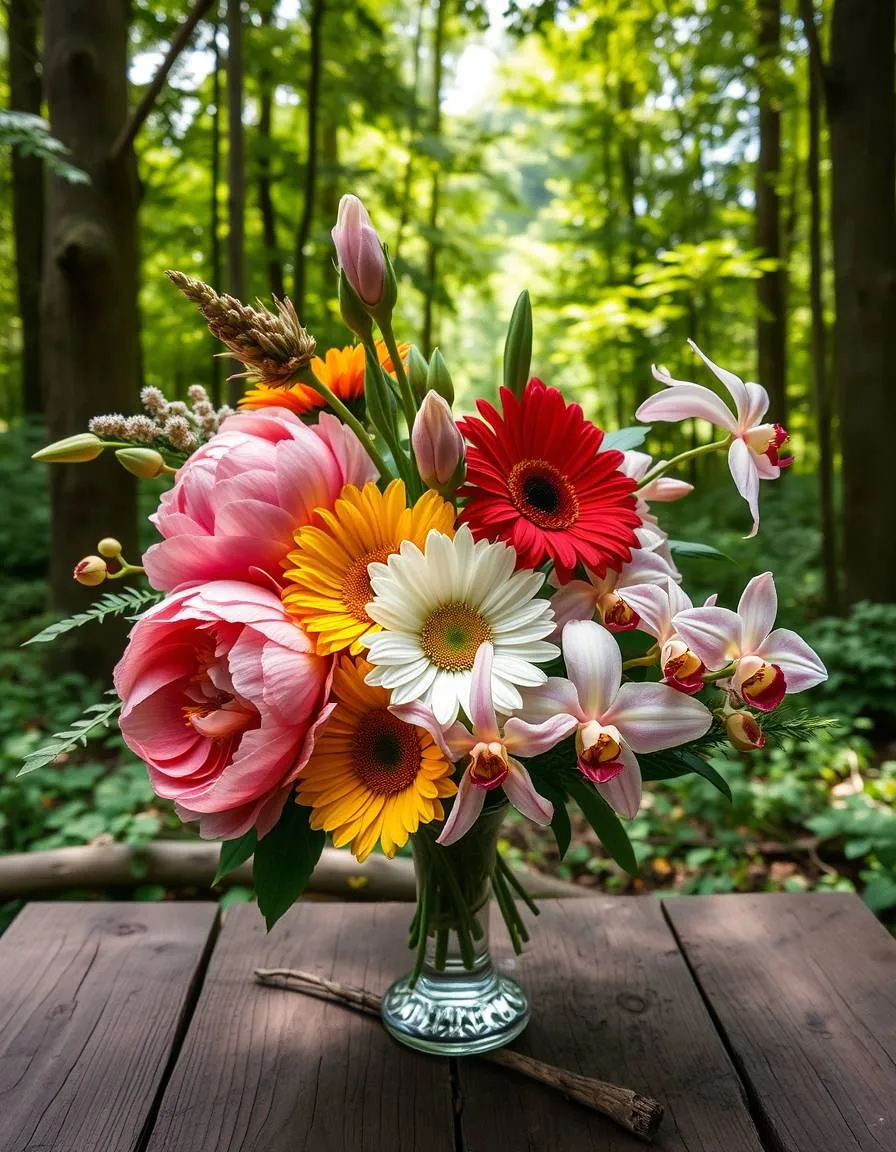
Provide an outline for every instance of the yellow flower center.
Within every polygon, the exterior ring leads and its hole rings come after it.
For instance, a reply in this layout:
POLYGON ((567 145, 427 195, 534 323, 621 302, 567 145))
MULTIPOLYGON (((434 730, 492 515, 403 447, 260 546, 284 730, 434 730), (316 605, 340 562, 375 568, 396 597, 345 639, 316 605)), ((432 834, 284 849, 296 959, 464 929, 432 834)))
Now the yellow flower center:
POLYGON ((562 530, 570 527, 578 517, 578 502, 574 487, 558 469, 544 460, 530 459, 517 462, 511 469, 507 479, 508 490, 513 503, 521 514, 542 529, 553 530, 562 530))
POLYGON ((385 708, 371 710, 362 717, 356 727, 352 744, 352 767, 359 781, 373 793, 380 796, 392 796, 405 790, 413 784, 421 768, 421 749, 415 729, 394 716, 385 708))
POLYGON ((372 623, 366 611, 366 606, 373 598, 368 569, 369 564, 375 562, 385 562, 396 550, 393 546, 383 545, 354 561, 346 571, 343 580, 341 594, 342 601, 346 609, 356 620, 368 623, 372 623))
POLYGON ((618 760, 621 754, 621 747, 617 740, 607 731, 601 730, 600 725, 595 722, 590 722, 578 728, 576 736, 577 753, 579 758, 586 764, 605 764, 612 763, 618 760))
POLYGON ((424 622, 419 639, 421 648, 426 657, 440 669, 454 672, 472 670, 476 654, 481 644, 493 638, 489 622, 476 610, 461 602, 450 602, 435 609, 424 622))

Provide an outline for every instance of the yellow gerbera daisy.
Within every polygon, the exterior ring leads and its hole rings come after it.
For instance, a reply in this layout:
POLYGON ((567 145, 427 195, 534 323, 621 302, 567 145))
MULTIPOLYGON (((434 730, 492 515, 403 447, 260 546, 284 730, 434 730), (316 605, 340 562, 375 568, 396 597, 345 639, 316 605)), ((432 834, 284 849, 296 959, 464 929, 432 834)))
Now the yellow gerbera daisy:
MULTIPOLYGON (((365 378, 365 350, 362 344, 328 349, 324 358, 316 357, 310 362, 310 368, 321 383, 325 384, 336 397, 349 403, 363 394, 365 378)), ((239 400, 239 408, 256 409, 272 406, 285 407, 300 416, 324 407, 326 402, 317 391, 300 382, 286 387, 257 382, 239 400)), ((389 353, 383 341, 377 341, 376 346, 379 362, 387 372, 393 373, 394 369, 389 353)), ((410 344, 399 344, 399 350, 402 360, 406 359, 410 344)))
POLYGON ((350 843, 353 854, 362 862, 380 841, 384 853, 391 857, 423 823, 445 819, 441 799, 456 794, 451 765, 427 731, 405 723, 389 712, 389 691, 363 683, 371 667, 364 659, 353 660, 343 654, 335 667, 332 692, 337 704, 317 740, 314 750, 298 780, 297 802, 312 808, 311 827, 332 833, 336 848, 350 843))
POLYGON ((318 654, 329 655, 347 648, 356 655, 366 646, 366 635, 381 629, 368 615, 365 606, 373 598, 368 572, 370 562, 385 562, 407 539, 422 549, 431 529, 453 538, 455 509, 432 490, 427 492, 409 509, 407 505, 405 485, 396 479, 381 493, 373 482, 361 489, 346 484, 333 510, 318 509, 318 524, 301 528, 295 535, 296 550, 289 552, 283 601, 286 608, 316 640, 318 654))

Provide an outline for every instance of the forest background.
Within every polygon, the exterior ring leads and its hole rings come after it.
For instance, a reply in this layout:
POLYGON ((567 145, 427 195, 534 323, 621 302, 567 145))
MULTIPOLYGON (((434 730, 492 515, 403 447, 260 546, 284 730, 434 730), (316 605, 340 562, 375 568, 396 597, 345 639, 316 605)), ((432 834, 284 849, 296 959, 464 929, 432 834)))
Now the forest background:
MULTIPOLYGON (((745 541, 745 509, 717 460, 693 461, 695 492, 664 519, 673 536, 715 547, 680 560, 696 598, 715 590, 730 605, 752 573, 775 570, 785 623, 802 631, 826 659, 831 679, 810 704, 838 722, 811 741, 713 761, 730 785, 730 800, 697 776, 652 786, 631 831, 642 869, 633 881, 621 874, 584 824, 562 864, 549 839, 520 824, 509 825, 507 850, 539 868, 606 891, 696 892, 853 887, 885 918, 896 911, 896 547, 892 473, 896 402, 896 101, 894 97, 894 0, 407 0, 198 0, 6 0, 2 68, 7 113, 0 113, 0 630, 0 854, 121 841, 135 848, 123 889, 149 900, 171 895, 165 887, 142 882, 140 850, 151 841, 191 836, 152 795, 144 772, 112 734, 100 734, 50 767, 17 779, 23 756, 101 697, 124 632, 91 624, 76 634, 77 648, 20 647, 44 625, 96 599, 71 581, 71 564, 113 533, 131 556, 152 538, 146 519, 159 490, 137 485, 112 462, 52 471, 29 460, 38 445, 83 430, 91 414, 135 410, 144 383, 181 397, 196 382, 224 401, 235 389, 207 331, 162 274, 173 266, 247 300, 289 294, 322 348, 344 344, 329 233, 343 191, 362 196, 391 251, 400 281, 400 335, 447 357, 461 408, 497 389, 504 332, 516 294, 528 287, 535 310, 534 371, 575 399, 605 428, 631 424, 634 408, 652 389, 650 363, 709 384, 684 342, 692 336, 715 361, 765 385, 796 446, 797 463, 778 484, 764 486, 761 536, 745 541)), ((650 443, 657 455, 710 440, 709 425, 655 427, 650 443)))

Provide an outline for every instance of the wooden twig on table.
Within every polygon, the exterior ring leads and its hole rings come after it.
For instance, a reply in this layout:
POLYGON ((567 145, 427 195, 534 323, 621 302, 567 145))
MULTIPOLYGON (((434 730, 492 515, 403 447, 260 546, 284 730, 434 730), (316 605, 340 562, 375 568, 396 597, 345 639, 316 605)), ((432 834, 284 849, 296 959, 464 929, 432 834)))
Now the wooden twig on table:
MULTIPOLYGON (((664 1115, 664 1107, 658 1101, 629 1089, 564 1070, 508 1049, 500 1049, 480 1054, 480 1058, 507 1068, 559 1091, 569 1098, 607 1117, 636 1136, 648 1142, 654 1138, 664 1115)), ((345 985, 302 970, 288 969, 256 969, 254 975, 259 982, 267 986, 283 988, 324 999, 331 999, 370 1015, 379 1017, 383 997, 367 990, 345 985)))

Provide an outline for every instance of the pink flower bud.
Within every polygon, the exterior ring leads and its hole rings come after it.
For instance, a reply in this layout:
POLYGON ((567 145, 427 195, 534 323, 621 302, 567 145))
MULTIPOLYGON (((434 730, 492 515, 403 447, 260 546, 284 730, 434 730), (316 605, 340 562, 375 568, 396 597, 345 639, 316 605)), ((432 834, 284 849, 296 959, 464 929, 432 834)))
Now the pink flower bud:
POLYGON ((443 397, 431 389, 424 398, 414 423, 412 434, 412 446, 422 480, 428 486, 446 495, 454 491, 462 480, 465 457, 465 448, 463 438, 454 420, 450 406, 443 397))
POLYGON ((385 254, 380 240, 361 201, 354 195, 344 195, 340 201, 336 224, 331 231, 340 269, 344 272, 349 284, 364 304, 373 307, 380 303, 383 296, 386 270, 385 254))
POLYGON ((73 578, 80 584, 90 587, 99 585, 107 579, 108 570, 105 560, 95 555, 89 555, 80 560, 73 570, 73 578))
POLYGON ((744 711, 736 711, 728 715, 726 722, 726 729, 729 740, 736 749, 745 752, 760 749, 766 744, 765 738, 758 723, 751 713, 744 711))

